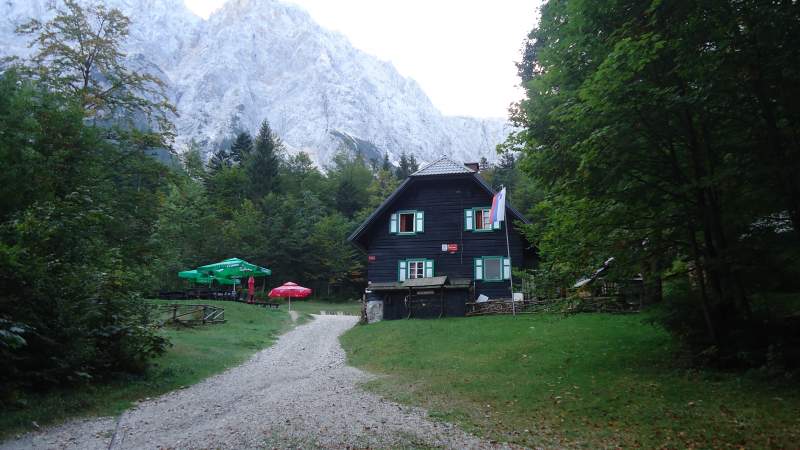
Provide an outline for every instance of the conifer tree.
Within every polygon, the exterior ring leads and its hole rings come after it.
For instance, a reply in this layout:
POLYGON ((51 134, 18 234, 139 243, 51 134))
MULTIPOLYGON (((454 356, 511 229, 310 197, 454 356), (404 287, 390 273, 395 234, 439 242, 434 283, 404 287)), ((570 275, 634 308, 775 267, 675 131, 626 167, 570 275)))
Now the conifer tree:
POLYGON ((284 147, 282 142, 278 136, 273 133, 267 120, 263 120, 258 134, 255 140, 255 144, 252 152, 243 163, 247 177, 250 183, 250 197, 254 199, 259 199, 277 189, 277 184, 280 162, 284 147))
POLYGON ((233 163, 240 164, 252 153, 253 147, 253 141, 251 136, 247 131, 238 133, 230 149, 230 156, 233 163))
POLYGON ((494 170, 492 186, 496 189, 500 189, 501 186, 513 191, 517 181, 517 177, 516 160, 515 155, 511 152, 503 152, 500 156, 498 163, 494 170))
POLYGON ((232 163, 231 156, 229 150, 222 146, 216 149, 209 160, 208 165, 209 174, 213 175, 215 174, 224 168, 231 167, 232 163))
POLYGON ((409 174, 413 172, 410 171, 410 161, 408 156, 404 150, 401 154, 399 161, 397 169, 395 171, 396 177, 401 180, 403 180, 408 177, 409 174))
POLYGON ((388 171, 387 172, 391 170, 392 166, 389 159, 388 153, 385 153, 383 159, 381 167, 381 170, 386 171, 388 171))
POLYGON ((414 155, 412 153, 409 157, 408 164, 408 173, 409 175, 419 170, 419 166, 417 161, 414 155))

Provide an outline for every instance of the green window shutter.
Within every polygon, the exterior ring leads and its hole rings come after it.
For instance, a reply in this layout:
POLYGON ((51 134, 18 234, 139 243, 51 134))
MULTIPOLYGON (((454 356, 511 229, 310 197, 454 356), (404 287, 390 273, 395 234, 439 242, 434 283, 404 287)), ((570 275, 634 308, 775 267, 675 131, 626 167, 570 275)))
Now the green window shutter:
POLYGON ((465 211, 464 209, 465 217, 465 224, 464 229, 468 231, 472 231, 473 229, 474 215, 474 211, 471 209, 466 209, 465 211))
POLYGON ((511 268, 510 259, 504 256, 503 261, 503 279, 507 279, 506 280, 510 279, 511 273, 511 268))
POLYGON ((398 215, 397 213, 393 213, 391 214, 390 223, 390 234, 396 234, 398 231, 398 215))
POLYGON ((425 277, 433 277, 434 275, 434 261, 432 260, 425 260, 425 277))
POLYGON ((422 211, 416 211, 415 214, 416 222, 415 231, 416 233, 420 233, 424 232, 424 212, 422 211))
POLYGON ((477 280, 482 280, 483 278, 483 262, 482 258, 475 258, 474 263, 474 279, 477 280))
POLYGON ((404 260, 402 260, 398 262, 398 280, 402 282, 403 280, 404 282, 406 278, 407 268, 407 262, 404 260))

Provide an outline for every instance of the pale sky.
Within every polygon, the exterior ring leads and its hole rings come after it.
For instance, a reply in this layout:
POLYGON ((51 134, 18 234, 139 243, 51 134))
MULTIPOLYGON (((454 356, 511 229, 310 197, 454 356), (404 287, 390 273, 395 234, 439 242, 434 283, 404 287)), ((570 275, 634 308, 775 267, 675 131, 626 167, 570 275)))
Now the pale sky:
MULTIPOLYGON (((394 64, 401 74, 415 79, 434 103, 444 114, 483 117, 506 117, 509 104, 520 99, 522 94, 514 63, 521 59, 520 49, 524 38, 537 22, 540 0, 283 0, 302 6, 321 26, 344 34, 355 47, 394 64)), ((206 18, 227 0, 184 0, 187 6, 199 16, 206 18)))

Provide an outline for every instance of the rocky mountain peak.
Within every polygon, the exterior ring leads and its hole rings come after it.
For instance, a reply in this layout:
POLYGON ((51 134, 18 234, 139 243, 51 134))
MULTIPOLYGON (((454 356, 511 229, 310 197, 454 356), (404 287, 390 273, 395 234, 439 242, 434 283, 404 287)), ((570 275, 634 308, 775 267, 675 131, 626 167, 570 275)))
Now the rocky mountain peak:
MULTIPOLYGON (((302 8, 276 0, 230 0, 206 21, 191 13, 180 0, 105 0, 104 5, 118 8, 133 19, 126 51, 141 67, 143 58, 168 83, 171 97, 181 115, 176 120, 179 147, 193 140, 210 149, 225 142, 233 133, 244 130, 254 133, 262 120, 267 119, 292 151, 306 150, 318 164, 325 165, 340 146, 360 151, 368 157, 379 157, 386 151, 394 161, 403 150, 423 162, 446 154, 461 160, 494 159, 494 148, 510 131, 504 120, 442 116, 415 81, 402 76, 392 65, 353 47, 343 35, 321 28, 302 8)), ((0 0, 0 39, 6 44, 1 51, 13 54, 25 54, 26 37, 15 36, 12 29, 29 18, 48 19, 51 0, 0 0)))

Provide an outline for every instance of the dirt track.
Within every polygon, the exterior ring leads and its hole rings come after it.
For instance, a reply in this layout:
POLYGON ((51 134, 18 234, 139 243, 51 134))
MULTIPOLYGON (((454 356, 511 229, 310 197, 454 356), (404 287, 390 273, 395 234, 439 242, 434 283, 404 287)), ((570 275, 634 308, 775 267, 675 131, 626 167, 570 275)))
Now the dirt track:
POLYGON ((314 320, 282 336, 275 345, 258 353, 248 362, 198 384, 140 404, 118 418, 104 418, 76 421, 0 443, 0 449, 43 448, 105 449, 204 448, 337 448, 354 447, 405 448, 412 447, 489 448, 493 446, 451 425, 429 421, 424 411, 391 403, 358 387, 359 383, 369 379, 369 375, 345 364, 345 356, 337 338, 358 320, 349 316, 317 316, 314 320))

